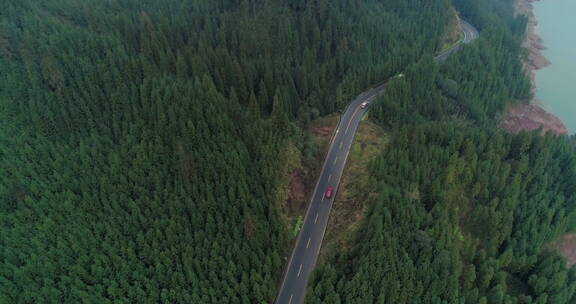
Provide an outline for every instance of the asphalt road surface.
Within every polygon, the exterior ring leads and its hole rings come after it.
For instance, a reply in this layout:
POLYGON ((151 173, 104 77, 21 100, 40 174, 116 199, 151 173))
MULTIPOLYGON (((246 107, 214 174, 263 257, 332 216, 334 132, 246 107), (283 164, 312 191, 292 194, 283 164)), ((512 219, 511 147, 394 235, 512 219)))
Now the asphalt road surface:
MULTIPOLYGON (((315 266, 327 225, 329 215, 347 159, 351 147, 362 117, 368 109, 360 107, 363 102, 370 102, 383 93, 388 83, 393 79, 402 77, 402 74, 398 74, 381 85, 362 93, 353 100, 346 109, 333 133, 328 152, 326 157, 300 232, 286 269, 279 293, 276 299, 276 304, 299 304, 304 303, 308 278, 315 266), (333 193, 329 199, 324 195, 329 187, 333 187, 333 193)), ((478 37, 478 32, 468 23, 461 21, 461 28, 464 33, 464 38, 461 42, 468 43, 478 37)), ((454 46, 436 57, 436 61, 443 61, 452 53, 457 50, 458 46, 454 46)))
POLYGON ((460 25, 461 30, 464 35, 463 40, 458 43, 454 45, 435 57, 435 60, 442 62, 446 60, 450 55, 458 50, 463 43, 467 44, 477 39, 479 35, 478 31, 471 25, 463 20, 459 19, 460 25))

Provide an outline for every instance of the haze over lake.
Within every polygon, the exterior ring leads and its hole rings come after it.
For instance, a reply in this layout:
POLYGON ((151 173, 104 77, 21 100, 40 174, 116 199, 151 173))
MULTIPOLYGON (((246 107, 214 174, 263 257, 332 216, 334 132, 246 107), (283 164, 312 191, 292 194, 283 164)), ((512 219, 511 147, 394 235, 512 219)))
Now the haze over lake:
POLYGON ((550 60, 553 64, 536 72, 537 84, 536 97, 544 102, 544 108, 560 118, 565 124, 571 134, 576 133, 576 35, 574 31, 576 27, 576 0, 544 0, 534 3, 534 12, 538 21, 537 33, 541 36, 547 49, 543 51, 544 56, 550 60))

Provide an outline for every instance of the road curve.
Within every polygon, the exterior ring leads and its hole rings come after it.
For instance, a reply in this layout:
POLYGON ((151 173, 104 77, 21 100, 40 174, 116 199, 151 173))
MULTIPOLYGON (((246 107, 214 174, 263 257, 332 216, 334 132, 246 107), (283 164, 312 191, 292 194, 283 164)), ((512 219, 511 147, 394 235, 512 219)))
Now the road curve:
MULTIPOLYGON (((392 80, 403 76, 399 74, 389 79, 383 84, 366 91, 357 96, 347 107, 340 120, 331 139, 329 149, 312 196, 310 204, 306 213, 302 227, 297 239, 285 272, 275 304, 299 304, 304 303, 308 278, 315 266, 327 225, 330 211, 338 190, 338 186, 346 163, 347 158, 362 117, 368 109, 360 107, 363 102, 370 102, 383 93, 388 83, 392 80), (325 192, 329 187, 333 187, 333 192, 330 198, 325 198, 325 192)), ((460 26, 465 35, 460 43, 469 43, 478 37, 478 32, 469 24, 460 19, 460 26)), ((460 44, 458 44, 434 58, 440 62, 444 60, 457 49, 460 44)))
POLYGON ((450 55, 458 50, 462 44, 467 44, 477 39, 479 35, 478 31, 471 25, 465 21, 459 19, 460 28, 464 36, 459 42, 444 51, 440 54, 435 57, 435 60, 439 62, 444 62, 450 55))

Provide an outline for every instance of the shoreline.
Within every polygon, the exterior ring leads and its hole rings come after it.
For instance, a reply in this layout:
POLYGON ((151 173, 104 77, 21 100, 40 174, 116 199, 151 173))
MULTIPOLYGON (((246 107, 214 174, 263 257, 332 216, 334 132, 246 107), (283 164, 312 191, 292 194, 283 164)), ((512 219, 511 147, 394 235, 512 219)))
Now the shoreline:
MULTIPOLYGON (((519 104, 509 107, 506 112, 505 117, 502 123, 502 128, 513 133, 517 133, 523 130, 531 130, 535 128, 543 127, 542 134, 549 130, 557 134, 568 134, 568 131, 564 124, 559 118, 543 109, 544 101, 537 99, 534 95, 528 104, 519 104), (529 115, 530 112, 539 112, 539 114, 533 115, 529 115)), ((525 71, 530 79, 531 83, 531 92, 535 95, 536 85, 536 71, 545 67, 552 63, 542 54, 542 50, 546 49, 541 38, 537 33, 537 28, 538 22, 534 13, 534 8, 533 3, 541 0, 516 0, 516 15, 524 15, 528 17, 527 31, 525 39, 522 44, 529 52, 528 56, 523 62, 525 71)), ((576 263, 576 233, 562 235, 558 240, 554 242, 552 247, 556 249, 560 255, 564 256, 567 260, 567 268, 573 267, 576 263)))
POLYGON ((525 15, 528 19, 526 36, 522 46, 528 51, 528 55, 523 61, 524 70, 531 82, 531 91, 533 95, 532 99, 526 104, 522 103, 509 106, 504 116, 502 123, 502 128, 510 132, 517 133, 523 131, 532 131, 542 127, 542 134, 550 131, 557 134, 568 134, 568 131, 564 123, 556 116, 543 108, 544 102, 535 97, 535 92, 537 87, 536 80, 536 71, 552 64, 541 52, 546 49, 541 38, 537 33, 537 28, 538 22, 534 13, 534 8, 533 3, 540 0, 516 0, 515 15, 525 15))
POLYGON ((541 0, 518 0, 516 3, 516 15, 524 15, 528 17, 527 32, 526 37, 522 45, 524 47, 529 51, 528 57, 524 62, 524 67, 532 83, 532 92, 534 92, 536 88, 536 71, 548 66, 552 63, 543 55, 542 51, 546 49, 541 38, 537 32, 537 28, 538 22, 534 13, 534 7, 532 3, 540 1, 541 0))

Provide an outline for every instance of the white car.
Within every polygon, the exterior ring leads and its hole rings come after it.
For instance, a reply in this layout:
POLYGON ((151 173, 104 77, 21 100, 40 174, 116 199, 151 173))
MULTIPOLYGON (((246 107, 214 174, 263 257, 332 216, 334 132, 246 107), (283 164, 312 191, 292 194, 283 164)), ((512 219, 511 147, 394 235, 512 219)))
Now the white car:
POLYGON ((360 108, 364 109, 365 108, 367 107, 369 103, 367 102, 363 102, 362 104, 361 102, 360 108))

